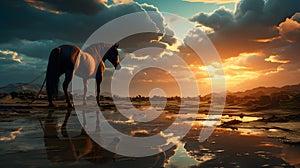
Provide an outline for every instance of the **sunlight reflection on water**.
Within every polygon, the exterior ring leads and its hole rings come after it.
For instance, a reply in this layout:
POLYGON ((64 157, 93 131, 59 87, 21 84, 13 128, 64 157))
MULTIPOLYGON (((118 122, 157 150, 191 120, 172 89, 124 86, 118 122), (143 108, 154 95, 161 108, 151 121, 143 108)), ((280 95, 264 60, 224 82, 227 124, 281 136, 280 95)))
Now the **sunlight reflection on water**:
POLYGON ((195 158, 190 156, 184 147, 184 145, 183 143, 179 143, 177 149, 175 150, 175 154, 170 158, 168 162, 164 167, 169 168, 176 167, 187 168, 193 166, 198 166, 200 165, 200 161, 196 160, 195 158))
MULTIPOLYGON (((217 128, 215 133, 209 141, 200 144, 197 140, 198 134, 189 134, 187 139, 181 140, 177 147, 171 150, 171 154, 165 157, 161 157, 163 161, 160 166, 171 167, 207 166, 211 163, 216 163, 220 161, 227 162, 224 158, 228 157, 233 160, 244 160, 242 159, 255 160, 260 159, 271 166, 281 166, 288 163, 299 164, 299 146, 283 144, 278 143, 277 139, 267 138, 271 132, 274 137, 285 135, 291 137, 290 132, 279 128, 291 128, 291 126, 299 128, 297 124, 293 122, 285 123, 268 123, 268 127, 273 129, 256 129, 259 122, 255 122, 262 117, 244 116, 242 117, 238 115, 233 116, 223 115, 219 124, 234 120, 238 120, 244 123, 243 127, 238 127, 234 130, 230 128, 217 128), (239 141, 242 147, 234 147, 239 141), (255 127, 246 122, 254 122, 255 127), (265 162, 264 158, 259 157, 271 158, 265 162), (258 149, 251 152, 254 148, 258 149), (162 163, 167 160, 166 164, 162 163), (203 148, 199 147, 203 144, 203 148), (273 157, 275 155, 281 157, 273 157), (243 142, 248 140, 250 142, 243 142)), ((9 141, 0 141, 1 155, 0 162, 7 167, 21 167, 20 165, 31 167, 40 167, 46 164, 50 167, 57 167, 57 163, 64 167, 69 165, 65 163, 71 156, 72 150, 68 149, 71 141, 75 146, 77 151, 81 151, 82 154, 88 151, 96 156, 94 160, 98 160, 97 166, 102 166, 105 164, 99 161, 103 158, 103 153, 95 152, 89 148, 92 142, 88 136, 82 133, 81 126, 75 113, 73 110, 67 122, 67 131, 69 138, 63 137, 61 128, 66 118, 67 110, 52 110, 53 115, 49 115, 48 109, 44 109, 40 113, 21 116, 11 116, 6 119, 12 122, 4 121, 0 122, 0 129, 1 137, 8 137, 22 126, 21 134, 15 134, 16 138, 9 141), (45 138, 43 130, 37 118, 41 118, 42 125, 48 125, 45 131, 54 131, 58 136, 53 139, 53 137, 45 138), (11 160, 17 161, 12 164, 11 160)), ((154 127, 160 124, 160 122, 173 121, 177 115, 172 113, 167 113, 161 121, 158 121, 158 124, 146 125, 147 127, 139 127, 139 123, 129 118, 119 118, 112 108, 108 108, 104 111, 112 117, 107 120, 124 130, 133 129, 128 132, 132 135, 146 136, 152 133, 154 127)), ((129 158, 117 157, 115 161, 110 160, 109 164, 112 166, 117 165, 121 167, 144 164, 152 165, 154 161, 148 158, 129 158), (138 162, 139 159, 145 160, 138 162)), ((201 129, 207 116, 206 114, 198 114, 196 121, 192 123, 191 115, 187 113, 182 116, 186 118, 185 123, 193 124, 193 128, 201 129)), ((93 121, 88 130, 95 132, 99 131, 97 127, 97 115, 95 112, 87 113, 85 117, 93 121)), ((93 165, 86 160, 91 159, 91 155, 86 155, 87 156, 71 162, 79 167, 87 167, 93 165)), ((94 144, 92 148, 103 151, 105 150, 94 144)), ((212 119, 220 117, 212 115, 212 119)), ((103 133, 111 134, 102 129, 103 133)), ((170 108, 166 111, 171 111, 174 109, 170 108)), ((168 135, 161 135, 164 137, 168 135)))

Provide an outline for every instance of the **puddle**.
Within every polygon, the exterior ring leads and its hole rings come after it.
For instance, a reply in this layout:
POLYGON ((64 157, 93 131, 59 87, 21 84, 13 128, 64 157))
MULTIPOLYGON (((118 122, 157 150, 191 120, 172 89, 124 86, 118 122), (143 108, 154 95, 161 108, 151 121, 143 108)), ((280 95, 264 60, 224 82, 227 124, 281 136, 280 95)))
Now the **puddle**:
POLYGON ((243 128, 239 128, 236 130, 240 135, 249 136, 262 136, 266 135, 266 132, 262 129, 251 129, 243 128))
MULTIPOLYGON (((218 115, 212 115, 198 114, 195 122, 194 123, 192 121, 189 123, 193 123, 193 125, 194 126, 219 126, 223 123, 229 122, 232 121, 240 121, 244 123, 250 122, 257 121, 263 118, 261 117, 243 116, 242 117, 240 116, 218 115)), ((189 115, 185 116, 188 117, 188 116, 189 115)))
POLYGON ((224 115, 226 116, 222 116, 221 120, 223 121, 221 122, 226 122, 234 120, 238 120, 244 122, 249 122, 256 121, 262 119, 262 117, 245 116, 234 116, 224 115))
MULTIPOLYGON (((164 167, 169 168, 179 167, 182 168, 187 168, 195 166, 195 167, 199 166, 201 162, 197 160, 193 157, 190 156, 184 147, 184 145, 183 143, 179 143, 177 149, 175 150, 175 154, 169 159, 168 163, 164 165, 164 167)), ((209 160, 208 158, 207 160, 209 160)))

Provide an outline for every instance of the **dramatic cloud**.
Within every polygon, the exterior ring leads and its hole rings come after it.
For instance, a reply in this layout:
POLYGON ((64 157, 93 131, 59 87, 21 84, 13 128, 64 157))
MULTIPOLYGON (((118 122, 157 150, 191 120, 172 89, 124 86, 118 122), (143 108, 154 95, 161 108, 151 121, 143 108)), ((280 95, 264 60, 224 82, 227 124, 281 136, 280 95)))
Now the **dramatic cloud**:
POLYGON ((42 59, 47 60, 48 60, 51 50, 56 47, 60 45, 65 43, 69 43, 69 42, 58 40, 41 40, 37 41, 21 40, 13 40, 9 42, 11 43, 4 43, 0 44, 0 49, 10 50, 13 51, 21 53, 29 57, 42 59))
POLYGON ((18 53, 13 51, 6 50, 2 51, 4 50, 0 50, 0 55, 1 53, 0 59, 6 61, 11 61, 15 62, 22 63, 22 57, 20 57, 18 53))
POLYGON ((283 1, 277 0, 243 0, 237 3, 235 11, 231 11, 224 8, 220 8, 211 13, 199 13, 192 17, 191 20, 205 26, 213 28, 215 32, 210 35, 211 38, 220 53, 224 57, 231 57, 243 52, 254 52, 257 50, 266 48, 267 44, 258 42, 256 40, 277 38, 279 35, 279 31, 276 27, 282 22, 286 20, 286 18, 290 18, 298 11, 300 11, 300 1, 290 0, 283 1))
POLYGON ((35 77, 39 76, 46 70, 45 68, 47 64, 45 60, 29 57, 25 55, 9 50, 0 50, 0 70, 1 78, 4 84, 13 83, 24 82, 28 82, 32 81, 34 76, 35 77))
MULTIPOLYGON (((221 72, 220 65, 211 60, 209 65, 204 65, 194 51, 187 45, 187 41, 201 40, 199 29, 205 30, 222 57, 224 70, 226 74, 229 90, 241 90, 263 85, 268 86, 273 85, 277 86, 298 83, 300 76, 300 59, 299 55, 300 41, 300 0, 242 0, 238 1, 232 0, 184 0, 190 2, 215 3, 206 5, 218 6, 221 4, 237 2, 234 10, 230 10, 224 7, 219 8, 210 13, 197 13, 190 20, 198 24, 196 28, 188 27, 179 23, 173 23, 183 29, 178 32, 173 32, 171 24, 167 25, 165 19, 156 6, 145 4, 141 4, 131 0, 81 0, 77 1, 65 0, 25 0, 21 1, 2 0, 0 7, 1 20, 2 24, 0 28, 0 71, 1 77, 0 85, 18 82, 27 82, 39 75, 46 69, 47 60, 52 49, 62 44, 73 44, 81 46, 93 32, 106 23, 116 18, 135 12, 142 12, 146 17, 132 24, 140 24, 152 28, 158 33, 142 33, 129 36, 119 41, 121 50, 120 56, 130 58, 132 65, 123 66, 122 71, 131 76, 137 69, 141 62, 153 61, 171 63, 170 72, 176 72, 179 79, 185 82, 187 87, 192 78, 189 69, 193 72, 201 89, 205 93, 210 92, 211 77, 223 77, 221 72), (189 66, 184 66, 172 61, 175 56, 182 58, 189 66), (138 50, 147 47, 161 48, 156 50, 150 48, 139 54, 138 50), (149 15, 149 11, 154 11, 156 15, 149 15), (177 41, 177 37, 183 41, 177 41), (136 52, 130 54, 126 52, 136 52)), ((168 73, 157 70, 147 70, 139 73, 134 80, 135 87, 132 94, 149 91, 151 87, 161 86, 171 95, 175 95, 178 89, 174 80, 168 73)), ((105 78, 111 78, 113 71, 106 71, 105 78)), ((121 25, 116 27, 113 31, 124 31, 121 25)), ((209 57, 209 52, 203 48, 202 54, 209 57)), ((109 87, 110 79, 102 81, 109 87)), ((178 0, 182 3, 192 4, 178 0)), ((111 66, 108 62, 108 70, 111 66)))
POLYGON ((198 13, 191 18, 191 21, 198 23, 202 26, 209 27, 214 30, 210 32, 209 36, 222 57, 224 62, 224 68, 227 77, 227 81, 230 90, 242 89, 244 87, 254 87, 262 85, 268 86, 273 85, 277 86, 287 84, 285 83, 295 84, 300 81, 296 80, 300 77, 299 51, 300 45, 300 13, 300 1, 288 0, 284 1, 276 0, 242 0, 237 3, 234 11, 229 10, 222 7, 210 13, 198 13), (283 81, 285 74, 287 79, 283 81), (242 87, 235 87, 237 85, 242 87))
POLYGON ((214 29, 214 31, 217 31, 221 29, 225 26, 229 26, 233 24, 234 24, 233 17, 233 15, 231 11, 226 9, 223 7, 222 7, 215 11, 211 14, 200 13, 200 14, 195 16, 190 20, 195 21, 201 20, 201 24, 206 25, 204 26, 210 27, 214 29))
MULTIPOLYGON (((147 34, 133 36, 120 45, 121 48, 132 47, 132 51, 139 49, 124 44, 136 44, 136 47, 153 46, 158 46, 162 48, 166 47, 165 43, 172 43, 172 39, 163 36, 167 30, 162 17, 157 8, 151 5, 143 4, 139 4, 134 2, 124 1, 118 4, 106 5, 106 1, 99 1, 95 0, 85 1, 74 1, 42 0, 32 0, 20 1, 2 0, 0 10, 2 24, 0 28, 0 50, 13 52, 24 57, 42 59, 47 61, 51 50, 56 47, 63 44, 73 44, 81 46, 84 42, 93 32, 106 23, 114 19, 124 15, 136 12, 141 12, 145 13, 144 23, 153 24, 155 29, 159 30, 159 33, 147 34), (157 12, 157 15, 148 16, 147 11, 157 12)), ((16 74, 16 78, 24 78, 31 75, 24 75, 24 73, 30 74, 33 70, 27 67, 22 72, 22 77, 16 74)), ((9 59, 1 59, 0 66, 6 64, 9 59)), ((6 84, 12 81, 2 80, 0 85, 6 84)), ((123 31, 121 24, 118 31, 123 31)), ((1 71, 4 71, 4 66, 1 71)))
MULTIPOLYGON (((135 12, 145 12, 150 11, 159 12, 158 9, 151 5, 134 3, 113 5, 108 8, 103 9, 92 15, 88 15, 77 13, 65 13, 57 14, 34 8, 29 5, 30 3, 19 1, 12 3, 9 1, 5 0, 1 2, 0 12, 2 16, 8 16, 3 18, 2 23, 8 23, 0 27, 1 32, 0 35, 4 38, 1 38, 0 42, 5 43, 11 40, 18 39, 33 41, 38 40, 59 40, 72 42, 77 44, 85 41, 94 31, 107 22, 124 15, 135 12)), ((162 20, 157 17, 155 21, 158 28, 163 28, 162 20)), ((82 10, 86 10, 83 7, 82 10)))
POLYGON ((33 7, 42 10, 44 10, 58 14, 66 12, 70 13, 89 14, 87 15, 95 14, 102 10, 107 8, 107 6, 104 1, 92 0, 75 0, 77 1, 71 0, 62 0, 64 1, 58 0, 24 0, 28 3, 33 7))
MULTIPOLYGON (((54 44, 71 43, 80 45, 98 28, 109 21, 123 15, 135 12, 144 12, 151 11, 159 13, 158 9, 151 5, 134 3, 114 5, 99 11, 93 15, 75 14, 76 10, 72 11, 70 10, 66 13, 57 14, 38 9, 31 7, 32 3, 38 3, 46 4, 50 3, 54 6, 63 6, 66 4, 54 3, 55 1, 33 1, 12 3, 9 1, 2 1, 0 12, 2 16, 6 15, 7 17, 3 17, 3 21, 5 24, 0 29, 1 38, 0 43, 1 48, 13 50, 18 49, 17 52, 26 52, 27 55, 32 56, 40 57, 39 55, 46 53, 39 53, 35 50, 34 53, 27 52, 33 48, 37 48, 40 52, 42 48, 47 48, 47 51, 50 51, 51 47, 55 47, 54 44)), ((148 18, 145 14, 145 21, 149 20, 149 24, 155 24, 156 28, 160 30, 161 33, 164 33, 165 29, 162 17, 158 14, 155 18, 148 18)), ((162 36, 162 34, 158 35, 159 34, 149 36, 145 35, 139 38, 142 42, 148 42, 152 40, 158 40, 158 36, 162 36)), ((94 6, 100 3, 97 1, 87 2, 87 4, 90 3, 94 6)), ((77 4, 70 3, 74 6, 77 6, 77 4)), ((82 10, 85 11, 85 6, 83 6, 82 10)), ((67 10, 60 10, 60 12, 64 12, 67 10)), ((134 40, 137 44, 138 40, 134 40)), ((122 31, 121 26, 119 31, 122 31)))
POLYGON ((300 13, 296 13, 292 18, 288 18, 278 26, 279 33, 281 36, 282 37, 289 42, 300 42, 300 13), (297 20, 298 18, 298 22, 297 20))
POLYGON ((185 0, 183 1, 192 2, 197 2, 212 3, 222 4, 229 3, 234 3, 238 1, 236 0, 185 0))
POLYGON ((114 3, 128 3, 133 2, 133 0, 113 0, 114 3))

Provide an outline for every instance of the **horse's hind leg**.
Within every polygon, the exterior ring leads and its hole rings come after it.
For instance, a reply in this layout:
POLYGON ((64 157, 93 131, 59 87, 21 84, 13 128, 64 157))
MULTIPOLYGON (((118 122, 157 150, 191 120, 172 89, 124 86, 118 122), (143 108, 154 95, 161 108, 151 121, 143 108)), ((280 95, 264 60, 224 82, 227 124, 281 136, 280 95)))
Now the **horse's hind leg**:
POLYGON ((97 90, 96 95, 96 100, 99 107, 100 105, 100 87, 102 80, 102 76, 97 76, 96 79, 97 90))
POLYGON ((73 106, 70 101, 70 99, 68 93, 68 86, 71 81, 73 77, 73 71, 69 72, 66 72, 65 75, 65 79, 63 83, 63 88, 66 100, 66 102, 69 108, 72 108, 73 106))
POLYGON ((86 97, 88 85, 88 80, 87 79, 83 79, 84 90, 83 99, 83 105, 87 105, 86 97))

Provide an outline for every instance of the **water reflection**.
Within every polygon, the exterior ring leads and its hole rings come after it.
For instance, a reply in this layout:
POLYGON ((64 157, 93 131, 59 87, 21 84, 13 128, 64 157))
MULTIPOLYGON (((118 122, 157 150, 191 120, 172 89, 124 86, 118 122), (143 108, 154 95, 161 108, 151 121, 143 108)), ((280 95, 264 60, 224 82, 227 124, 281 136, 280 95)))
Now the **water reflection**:
MULTIPOLYGON (((230 123, 228 124, 232 125, 231 122, 244 123, 246 123, 260 120, 263 117, 247 116, 241 115, 237 116, 231 115, 216 115, 198 114, 195 122, 193 120, 188 113, 183 117, 185 118, 191 120, 186 122, 192 124, 192 126, 196 126, 200 127, 205 126, 209 126, 211 127, 217 125, 215 126, 219 126, 225 123, 230 123)), ((167 116, 166 115, 166 119, 172 118, 176 118, 171 115, 167 116)))
MULTIPOLYGON (((100 127, 101 120, 97 112, 82 110, 77 116, 74 111, 57 109, 50 111, 46 108, 39 108, 34 111, 41 111, 38 113, 30 113, 30 115, 9 116, 0 122, 0 133, 2 138, 9 138, 9 140, 0 141, 0 161, 2 167, 46 167, 259 167, 263 166, 278 167, 291 167, 290 163, 296 166, 300 165, 299 156, 299 145, 289 145, 278 142, 276 139, 266 137, 271 133, 278 136, 278 134, 283 135, 287 132, 275 127, 267 127, 273 129, 256 129, 248 123, 243 123, 243 127, 238 126, 235 131, 225 128, 217 128, 210 138, 206 141, 201 143, 198 141, 199 133, 203 127, 203 118, 208 117, 204 114, 199 114, 197 120, 188 134, 183 138, 179 144, 166 151, 153 156, 137 158, 120 156, 106 150, 93 141, 87 133, 106 133, 105 127, 100 127), (79 115, 82 116, 82 124, 80 124, 78 119, 79 115), (39 118, 41 120, 42 130, 40 127, 39 118), (92 122, 89 126, 89 118, 92 122)), ((111 110, 111 108, 105 107, 104 112, 108 116, 107 120, 118 129, 126 131, 127 135, 148 136, 161 130, 155 131, 156 128, 164 128, 164 122, 173 123, 177 115, 172 113, 167 113, 151 124, 141 124, 128 118, 123 117, 111 110)), ((260 118, 246 118, 249 116, 229 116, 223 115, 221 122, 225 122, 231 120, 240 120, 243 122, 247 122, 255 120, 260 118)), ((188 113, 183 116, 189 124, 191 117, 188 113)), ((168 112, 177 106, 167 108, 168 112)), ((277 126, 281 123, 267 123, 277 126)), ((118 140, 112 146, 118 147, 118 140)), ((183 123, 177 123, 179 128, 183 123)), ((254 121, 252 124, 262 123, 254 121)))
POLYGON ((21 127, 16 130, 11 132, 10 132, 9 136, 2 136, 0 137, 0 141, 10 141, 15 140, 16 136, 21 134, 21 130, 24 128, 21 127))
MULTIPOLYGON (((186 137, 177 145, 165 152, 150 157, 134 158, 126 157, 114 154, 104 149, 93 141, 87 134, 84 128, 87 127, 86 122, 87 115, 86 111, 82 111, 83 123, 83 127, 76 131, 70 128, 74 121, 69 119, 72 117, 72 111, 67 111, 60 127, 59 118, 55 116, 55 112, 49 111, 43 126, 44 136, 44 144, 46 148, 47 159, 54 163, 64 163, 64 165, 73 165, 79 161, 82 165, 84 159, 90 163, 106 167, 201 167, 249 167, 258 167, 266 165, 271 166, 282 166, 287 165, 283 159, 276 157, 281 154, 282 147, 280 147, 273 142, 268 141, 268 137, 252 136, 256 134, 246 134, 249 136, 244 136, 244 134, 232 134, 232 131, 228 131, 224 129, 217 129, 215 132, 207 141, 200 143, 197 138, 200 130, 194 127, 200 128, 196 124, 186 137), (256 161, 252 162, 254 158, 256 161)), ((94 128, 86 129, 98 132, 102 131, 99 126, 99 120, 95 119, 94 128)), ((135 130, 139 133, 143 134, 142 130, 135 130)))
MULTIPOLYGON (((54 111, 49 111, 49 112, 44 125, 43 126, 44 138, 44 142, 48 158, 52 162, 74 162, 80 159, 80 158, 84 158, 90 161, 104 162, 113 161, 115 154, 105 150, 98 145, 87 135, 86 131, 82 127, 80 133, 76 136, 69 136, 67 128, 68 121, 72 112, 71 110, 68 110, 66 114, 62 125, 59 132, 59 126, 57 118, 54 117, 54 111), (59 136, 59 133, 61 133, 62 137, 59 136)), ((100 131, 99 128, 95 127, 97 131, 100 131)))
POLYGON ((222 121, 225 122, 226 122, 234 120, 238 120, 244 122, 249 122, 256 121, 262 119, 262 117, 249 116, 245 116, 242 114, 238 116, 234 116, 226 115, 222 116, 222 121))
POLYGON ((183 140, 184 146, 186 152, 191 158, 191 156, 199 162, 198 166, 192 166, 195 167, 258 167, 262 167, 267 164, 270 167, 289 167, 287 163, 283 159, 279 157, 281 154, 281 149, 276 141, 276 140, 267 138, 266 136, 261 136, 251 135, 245 136, 241 134, 234 131, 228 131, 224 129, 218 129, 212 134, 206 142, 200 143, 195 135, 197 135, 200 130, 193 128, 189 133, 183 140))
POLYGON ((164 167, 169 168, 175 167, 186 168, 193 166, 199 166, 200 162, 201 161, 196 160, 194 157, 190 156, 189 155, 185 148, 183 143, 180 143, 175 151, 175 153, 167 162, 164 166, 164 167))
MULTIPOLYGON (((174 154, 174 148, 171 149, 153 156, 138 158, 133 158, 117 155, 103 148, 92 140, 92 138, 87 134, 86 130, 91 130, 91 128, 87 128, 86 117, 86 111, 82 111, 83 122, 82 123, 83 127, 78 130, 73 128, 74 124, 79 125, 79 120, 74 123, 74 119, 70 122, 70 116, 72 119, 72 111, 68 110, 65 115, 62 124, 58 123, 60 118, 56 116, 54 111, 49 111, 42 127, 44 134, 44 143, 47 155, 47 159, 53 163, 60 163, 68 165, 78 164, 78 161, 82 162, 84 160, 88 161, 94 164, 111 167, 140 167, 141 164, 147 167, 163 167, 166 160, 174 154)), ((100 119, 96 119, 95 126, 93 130, 97 133, 97 132, 101 132, 99 120, 100 119)), ((117 148, 119 141, 117 140, 112 143, 111 145, 117 148)), ((75 118, 77 119, 76 115, 73 119, 75 118)), ((96 115, 98 115, 96 111, 96 115)))

